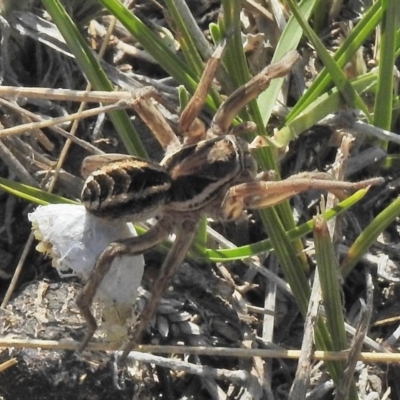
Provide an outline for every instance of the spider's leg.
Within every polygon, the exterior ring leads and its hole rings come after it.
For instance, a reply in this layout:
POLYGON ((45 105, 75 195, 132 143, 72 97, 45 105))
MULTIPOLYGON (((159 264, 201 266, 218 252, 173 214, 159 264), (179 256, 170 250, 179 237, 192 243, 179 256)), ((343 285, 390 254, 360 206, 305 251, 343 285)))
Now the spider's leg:
POLYGON ((158 100, 157 101, 165 106, 165 101, 160 94, 153 87, 146 87, 132 93, 132 106, 154 135, 164 150, 171 146, 174 147, 181 145, 174 132, 166 119, 158 107, 154 103, 152 99, 158 100))
POLYGON ((85 320, 88 326, 86 335, 79 349, 81 351, 85 348, 97 329, 97 324, 90 308, 97 290, 104 277, 108 272, 114 259, 119 256, 140 254, 158 244, 167 237, 170 232, 170 223, 164 219, 150 229, 143 235, 131 238, 118 240, 109 244, 104 251, 100 254, 92 271, 84 287, 78 296, 76 302, 81 314, 85 320))
POLYGON ((351 190, 358 190, 366 187, 383 183, 383 178, 374 178, 358 182, 349 182, 326 179, 326 176, 319 173, 309 173, 296 175, 281 181, 256 181, 237 185, 229 189, 223 201, 221 208, 221 218, 227 220, 233 220, 239 218, 244 209, 253 209, 269 207, 277 204, 297 194, 308 190, 315 189, 327 190, 335 194, 340 199, 347 197, 346 191, 351 190))
POLYGON ((171 280, 176 273, 177 270, 184 260, 194 238, 198 221, 194 219, 186 219, 181 223, 176 232, 176 238, 170 251, 162 264, 160 272, 152 290, 151 297, 141 314, 138 324, 134 328, 129 342, 124 349, 123 353, 120 360, 124 361, 133 347, 137 344, 146 328, 149 324, 155 312, 159 302, 169 285, 171 280))
POLYGON ((204 126, 201 122, 196 120, 197 116, 203 108, 210 88, 216 73, 216 71, 220 63, 221 57, 226 45, 226 41, 224 39, 216 48, 209 60, 208 60, 195 92, 181 114, 179 119, 178 126, 180 132, 184 135, 187 140, 185 142, 199 141, 205 134, 204 126))
POLYGON ((295 51, 291 51, 281 60, 265 68, 244 85, 235 90, 219 108, 213 119, 211 126, 212 131, 216 134, 223 134, 228 130, 234 119, 242 108, 244 108, 250 101, 254 99, 267 88, 272 80, 287 75, 299 58, 299 54, 295 51))

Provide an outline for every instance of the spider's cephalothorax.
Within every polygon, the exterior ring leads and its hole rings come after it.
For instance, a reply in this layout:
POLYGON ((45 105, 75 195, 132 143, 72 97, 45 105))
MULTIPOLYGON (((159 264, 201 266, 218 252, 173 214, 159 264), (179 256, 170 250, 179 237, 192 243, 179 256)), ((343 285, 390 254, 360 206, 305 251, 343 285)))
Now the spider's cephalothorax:
POLYGON ((123 219, 131 221, 142 221, 163 213, 173 211, 183 213, 202 210, 215 199, 222 199, 231 185, 254 179, 256 171, 256 163, 249 153, 245 142, 231 135, 209 139, 191 145, 178 147, 175 151, 165 157, 160 164, 142 160, 136 157, 116 155, 112 154, 107 156, 94 156, 86 158, 82 170, 91 170, 90 164, 97 166, 100 158, 104 164, 90 173, 86 180, 82 193, 82 201, 89 212, 101 218, 114 219, 123 219))
POLYGON ((161 163, 167 170, 171 179, 171 187, 168 200, 168 208, 177 211, 188 212, 202 209, 215 200, 220 198, 222 200, 228 189, 234 184, 254 179, 257 167, 255 161, 248 152, 247 143, 232 135, 227 135, 222 137, 201 141, 194 145, 184 146, 166 157, 161 163))

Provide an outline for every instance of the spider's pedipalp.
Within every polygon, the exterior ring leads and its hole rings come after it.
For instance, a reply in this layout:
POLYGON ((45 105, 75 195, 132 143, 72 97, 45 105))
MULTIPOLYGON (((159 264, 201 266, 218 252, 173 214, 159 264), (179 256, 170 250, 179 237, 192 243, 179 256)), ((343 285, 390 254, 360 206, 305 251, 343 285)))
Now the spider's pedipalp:
POLYGON ((383 178, 374 178, 358 182, 353 182, 337 181, 330 179, 328 174, 319 172, 315 173, 302 173, 280 181, 253 181, 237 185, 230 188, 222 202, 221 211, 222 218, 226 220, 234 220, 240 217, 244 209, 256 209, 270 207, 290 198, 295 195, 308 190, 317 189, 326 190, 331 192, 341 200, 348 196, 348 191, 352 191, 383 183, 383 178))

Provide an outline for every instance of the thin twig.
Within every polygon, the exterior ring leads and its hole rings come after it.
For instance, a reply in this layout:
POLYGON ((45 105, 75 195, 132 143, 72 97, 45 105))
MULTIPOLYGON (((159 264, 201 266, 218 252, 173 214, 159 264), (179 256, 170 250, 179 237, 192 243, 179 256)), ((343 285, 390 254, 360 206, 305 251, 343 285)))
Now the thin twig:
MULTIPOLYGON (((178 346, 140 345, 135 348, 133 352, 164 354, 191 354, 224 357, 235 357, 246 358, 253 357, 270 358, 299 359, 302 350, 266 349, 226 348, 222 347, 202 347, 178 346)), ((5 348, 40 348, 46 350, 78 350, 81 344, 80 342, 65 339, 60 341, 51 340, 19 339, 4 337, 0 339, 0 347, 5 348)), ((381 353, 365 352, 361 352, 357 360, 369 363, 400 363, 400 353, 380 352, 381 353)), ((331 361, 343 361, 347 360, 349 351, 338 352, 316 351, 311 355, 314 360, 331 361)), ((117 343, 103 342, 97 342, 95 343, 89 343, 85 351, 116 351, 119 346, 117 343)))
POLYGON ((25 245, 24 249, 17 266, 12 279, 0 307, 5 308, 9 301, 15 288, 17 283, 25 261, 29 253, 31 247, 34 240, 34 236, 33 233, 31 233, 25 245))
MULTIPOLYGON (((86 150, 92 154, 101 154, 104 152, 99 149, 86 141, 78 138, 72 135, 68 132, 61 128, 57 126, 50 126, 49 129, 62 136, 70 140, 79 146, 86 150)), ((17 113, 21 114, 31 119, 31 120, 39 122, 44 121, 43 117, 27 110, 21 107, 17 104, 4 99, 0 98, 0 104, 12 110, 17 113)))
POLYGON ((28 131, 50 127, 55 125, 79 119, 85 118, 97 115, 106 112, 122 109, 129 107, 129 104, 123 101, 117 102, 119 103, 103 106, 97 107, 92 109, 81 112, 79 112, 60 117, 47 120, 19 125, 15 127, 4 129, 0 131, 0 139, 11 135, 15 135, 28 132, 28 131))

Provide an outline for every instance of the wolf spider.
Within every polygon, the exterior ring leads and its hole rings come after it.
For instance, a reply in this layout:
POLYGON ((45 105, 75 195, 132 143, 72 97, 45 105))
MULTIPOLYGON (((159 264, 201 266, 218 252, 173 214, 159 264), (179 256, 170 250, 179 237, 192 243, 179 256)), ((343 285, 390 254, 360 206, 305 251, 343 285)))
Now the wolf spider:
MULTIPOLYGON (((139 254, 159 244, 173 231, 177 238, 163 263, 150 298, 132 332, 122 355, 123 359, 139 340, 154 314, 158 303, 190 248, 198 223, 204 215, 225 221, 238 219, 244 209, 268 207, 307 189, 318 188, 333 190, 357 189, 379 182, 375 179, 356 183, 333 181, 320 176, 294 176, 284 181, 274 182, 263 181, 263 175, 257 175, 257 164, 249 152, 247 143, 236 135, 238 128, 230 127, 239 110, 266 89, 272 79, 287 75, 298 58, 297 52, 290 52, 279 62, 269 66, 230 96, 217 111, 208 130, 198 130, 199 122, 196 118, 204 104, 222 49, 220 45, 208 63, 198 88, 180 117, 178 126, 184 141, 167 154, 160 164, 125 155, 88 156, 84 161, 82 168, 86 180, 82 193, 82 201, 89 213, 112 220, 141 221, 157 216, 159 221, 142 236, 112 242, 100 255, 86 284, 77 299, 77 304, 89 327, 81 346, 83 350, 97 329, 95 318, 90 309, 98 286, 109 270, 112 262, 118 256, 139 254)), ((143 118, 152 125, 160 119, 160 113, 151 109, 152 105, 144 99, 136 109, 143 118)), ((168 125, 160 135, 160 128, 150 127, 164 146, 171 142, 178 143, 173 134, 165 138, 168 125)))

